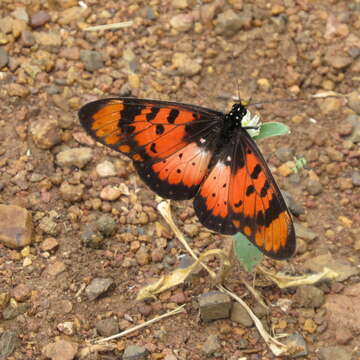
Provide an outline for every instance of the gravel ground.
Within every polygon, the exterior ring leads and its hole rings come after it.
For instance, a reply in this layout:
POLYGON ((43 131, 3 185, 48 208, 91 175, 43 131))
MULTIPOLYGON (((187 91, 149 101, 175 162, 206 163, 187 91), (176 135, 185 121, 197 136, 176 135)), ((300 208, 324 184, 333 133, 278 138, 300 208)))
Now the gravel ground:
MULTIPOLYGON (((153 301, 135 302, 138 289, 179 266, 184 250, 156 210, 157 198, 139 179, 128 159, 93 142, 79 126, 77 111, 84 103, 101 97, 134 95, 139 97, 186 102, 227 111, 240 90, 241 97, 267 103, 253 107, 264 121, 281 121, 291 128, 291 135, 264 140, 259 144, 280 186, 286 193, 295 217, 298 239, 297 254, 291 260, 279 262, 264 258, 263 267, 297 276, 329 266, 341 275, 334 281, 281 290, 258 274, 255 286, 272 309, 267 315, 242 283, 239 274, 251 283, 254 277, 235 265, 224 284, 245 300, 273 335, 291 334, 297 344, 307 344, 303 359, 360 360, 360 226, 360 149, 360 1, 258 0, 173 0, 134 1, 64 0, 1 0, 0 8, 0 359, 166 359, 275 359, 243 309, 233 305, 227 318, 205 322, 199 316, 199 297, 214 288, 206 273, 200 272, 184 284, 162 293, 153 301), (97 336, 107 336, 132 327, 175 308, 186 303, 186 313, 164 320, 115 341, 112 348, 85 353, 86 341, 97 336), (84 31, 88 26, 131 21, 131 26, 122 29, 102 31, 84 31), (306 166, 294 173, 296 159, 306 158, 306 166), (273 101, 290 98, 295 101, 273 101), (338 96, 325 97, 330 92, 338 96)), ((174 217, 196 252, 225 247, 229 239, 209 232, 198 223, 190 201, 173 204, 174 217)))

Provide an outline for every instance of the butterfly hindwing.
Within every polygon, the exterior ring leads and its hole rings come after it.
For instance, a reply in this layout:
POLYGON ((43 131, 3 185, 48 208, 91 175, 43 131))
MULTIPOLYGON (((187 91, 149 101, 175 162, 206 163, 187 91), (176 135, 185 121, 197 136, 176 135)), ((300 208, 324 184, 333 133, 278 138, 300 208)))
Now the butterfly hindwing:
POLYGON ((213 144, 217 134, 218 118, 222 113, 199 107, 168 102, 128 98, 113 98, 100 100, 87 104, 79 110, 79 115, 82 125, 92 137, 103 144, 128 156, 134 161, 134 165, 143 181, 154 191, 164 198, 179 199, 188 199, 193 197, 197 191, 207 172, 212 153, 213 144))
POLYGON ((295 234, 290 215, 281 193, 267 166, 265 161, 253 140, 243 130, 231 142, 224 147, 223 151, 216 160, 212 169, 206 178, 194 200, 194 207, 200 221, 207 227, 213 230, 230 235, 240 231, 258 247, 266 255, 279 260, 291 256, 295 249, 295 234))

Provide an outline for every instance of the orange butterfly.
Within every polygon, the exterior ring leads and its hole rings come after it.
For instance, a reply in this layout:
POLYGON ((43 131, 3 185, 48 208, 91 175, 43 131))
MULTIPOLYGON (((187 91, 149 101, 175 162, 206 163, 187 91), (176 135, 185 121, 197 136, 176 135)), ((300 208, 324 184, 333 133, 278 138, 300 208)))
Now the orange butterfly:
POLYGON ((99 100, 87 104, 80 109, 79 116, 82 126, 94 139, 109 147, 126 155, 131 158, 140 177, 153 191, 165 198, 179 200, 194 198, 194 209, 201 223, 209 229, 229 235, 241 232, 266 255, 275 259, 286 259, 294 253, 296 240, 292 220, 282 195, 259 149, 242 124, 243 117, 249 119, 250 115, 244 102, 236 103, 228 114, 197 106, 171 102, 119 97, 99 100))

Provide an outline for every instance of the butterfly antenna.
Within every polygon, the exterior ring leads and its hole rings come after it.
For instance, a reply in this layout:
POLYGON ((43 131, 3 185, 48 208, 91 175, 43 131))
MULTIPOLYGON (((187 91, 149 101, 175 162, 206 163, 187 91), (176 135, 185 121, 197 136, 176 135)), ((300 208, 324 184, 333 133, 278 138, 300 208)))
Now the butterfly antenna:
POLYGON ((235 59, 234 54, 231 53, 231 54, 232 72, 235 79, 237 92, 237 97, 239 97, 235 100, 238 101, 240 105, 242 102, 240 92, 240 83, 238 77, 237 78, 236 73, 235 68, 236 70, 235 63, 235 59))
POLYGON ((236 76, 236 82, 237 90, 238 100, 241 105, 242 99, 241 101, 240 88, 240 83, 238 78, 236 76))

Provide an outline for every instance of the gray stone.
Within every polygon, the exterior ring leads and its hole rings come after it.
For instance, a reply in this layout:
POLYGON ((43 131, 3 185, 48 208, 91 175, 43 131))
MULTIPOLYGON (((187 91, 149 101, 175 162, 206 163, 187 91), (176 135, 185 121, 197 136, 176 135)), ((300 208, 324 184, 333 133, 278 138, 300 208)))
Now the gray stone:
POLYGON ((146 348, 142 346, 135 345, 131 345, 126 347, 122 358, 124 360, 143 360, 147 358, 148 356, 148 352, 146 348))
POLYGON ((96 220, 97 228, 104 236, 110 236, 114 232, 116 227, 116 223, 114 219, 111 215, 105 214, 96 220))
POLYGON ((308 350, 307 345, 303 336, 297 333, 289 335, 283 338, 281 338, 281 342, 284 344, 296 349, 296 352, 295 352, 291 354, 291 358, 295 358, 305 356, 309 355, 308 354, 308 350))
POLYGON ((99 232, 95 230, 96 226, 96 225, 92 223, 84 226, 84 229, 81 231, 80 236, 82 242, 84 246, 89 248, 98 249, 102 248, 104 244, 104 238, 99 232))
POLYGON ((252 309, 254 313, 258 318, 262 318, 269 314, 269 310, 263 306, 259 303, 255 303, 252 309))
POLYGON ((308 242, 312 242, 313 241, 317 238, 317 234, 308 228, 298 223, 296 223, 294 224, 296 236, 308 242))
POLYGON ((293 214, 296 216, 298 216, 305 213, 305 211, 304 207, 293 198, 290 193, 286 192, 287 191, 282 191, 285 201, 288 207, 292 214, 293 214))
POLYGON ((200 314, 203 321, 210 321, 224 318, 228 318, 231 306, 231 300, 229 296, 219 291, 213 291, 208 293, 200 295, 199 298, 200 314))
POLYGON ((245 309, 240 303, 236 302, 234 302, 232 308, 230 317, 232 321, 236 322, 245 327, 252 327, 253 325, 253 321, 245 309))
POLYGON ((91 283, 86 287, 85 292, 87 296, 90 301, 94 300, 101 295, 107 292, 114 284, 113 280, 109 278, 96 278, 91 281, 91 283))
POLYGON ((3 332, 3 333, 0 338, 0 359, 5 359, 12 354, 16 347, 19 341, 17 334, 15 332, 7 330, 7 331, 3 332))
POLYGON ((101 53, 100 53, 96 51, 85 50, 81 50, 80 52, 80 56, 81 60, 84 64, 86 70, 90 72, 96 71, 104 66, 104 63, 102 58, 101 53))
POLYGON ((107 318, 109 319, 104 319, 97 322, 96 324, 96 328, 99 334, 99 335, 107 337, 115 334, 119 333, 119 326, 118 321, 114 318, 107 318))
POLYGON ((323 291, 316 287, 311 285, 303 285, 298 287, 294 297, 294 301, 297 303, 299 307, 311 308, 315 308, 319 307, 323 304, 324 300, 324 295, 323 291))
POLYGON ((313 179, 314 178, 310 178, 305 182, 306 189, 310 194, 315 196, 320 194, 322 191, 322 185, 319 180, 313 179))
POLYGON ((178 268, 183 269, 190 267, 195 261, 192 256, 185 254, 187 255, 181 256, 180 261, 178 267, 178 268))

